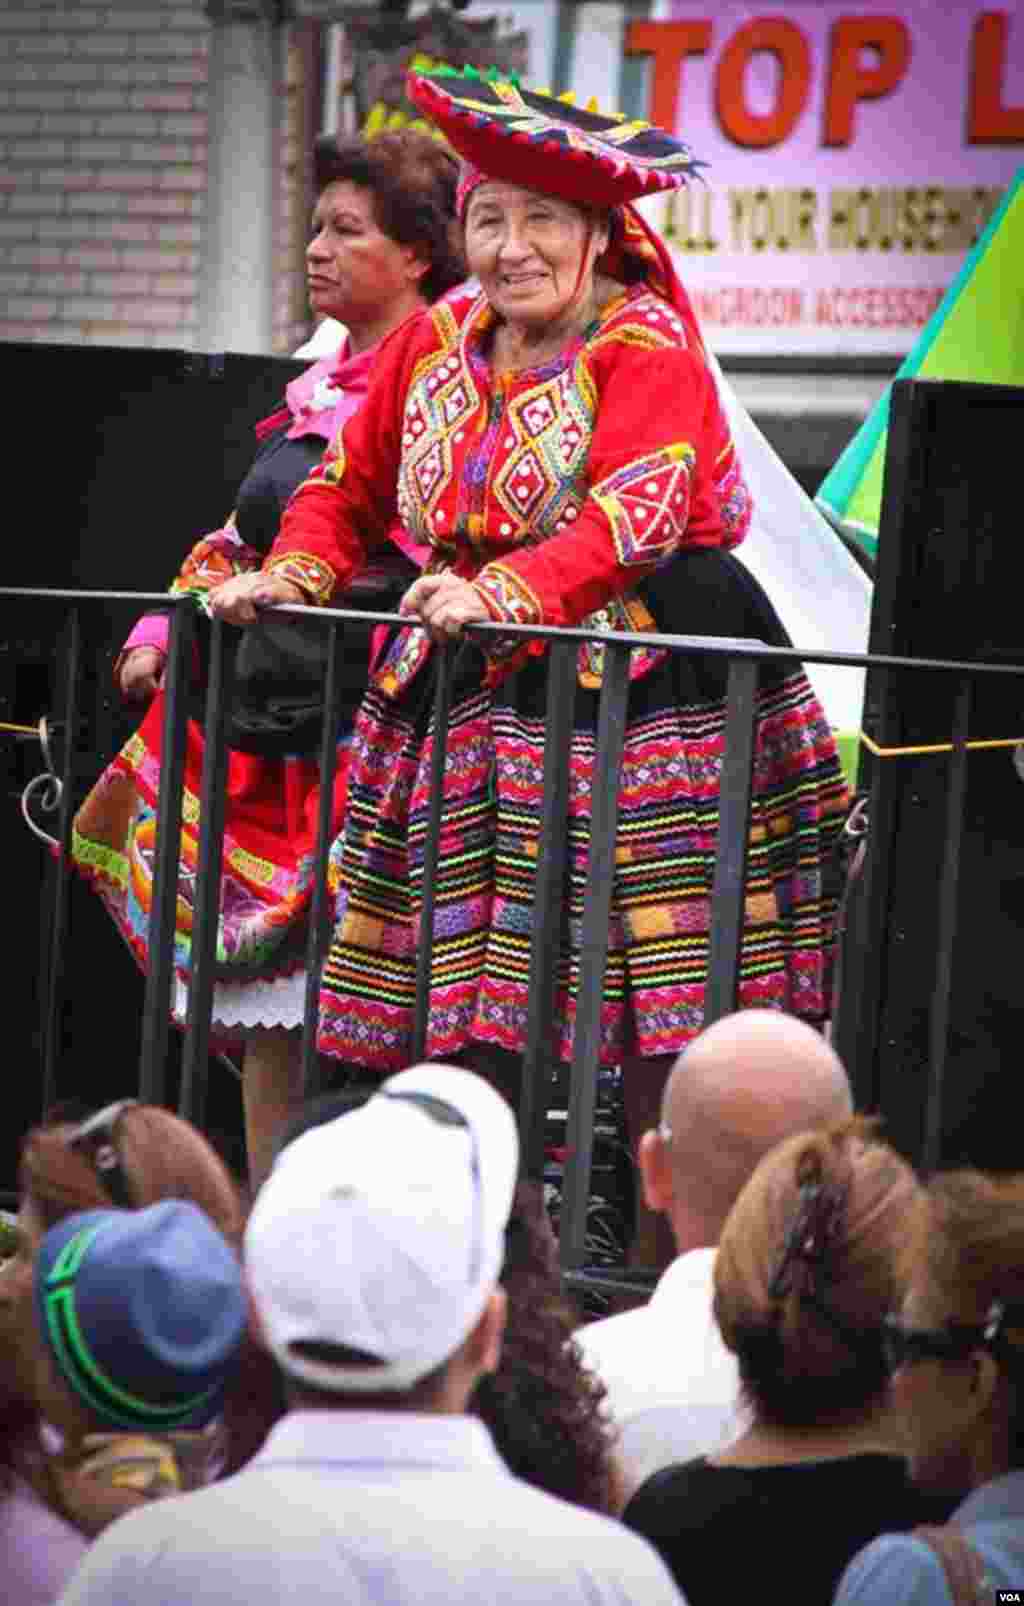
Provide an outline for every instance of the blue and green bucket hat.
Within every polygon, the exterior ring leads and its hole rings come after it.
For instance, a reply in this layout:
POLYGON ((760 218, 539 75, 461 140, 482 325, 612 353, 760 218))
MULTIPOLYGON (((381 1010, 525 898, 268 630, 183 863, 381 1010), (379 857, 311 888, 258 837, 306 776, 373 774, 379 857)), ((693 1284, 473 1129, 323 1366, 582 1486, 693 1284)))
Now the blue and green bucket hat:
POLYGON ((39 1331, 59 1377, 82 1404, 104 1423, 126 1430, 155 1432, 202 1426, 218 1413, 225 1385, 245 1334, 247 1313, 238 1257, 202 1211, 187 1201, 168 1200, 137 1211, 95 1210, 72 1215, 45 1233, 35 1262, 34 1285, 39 1331))

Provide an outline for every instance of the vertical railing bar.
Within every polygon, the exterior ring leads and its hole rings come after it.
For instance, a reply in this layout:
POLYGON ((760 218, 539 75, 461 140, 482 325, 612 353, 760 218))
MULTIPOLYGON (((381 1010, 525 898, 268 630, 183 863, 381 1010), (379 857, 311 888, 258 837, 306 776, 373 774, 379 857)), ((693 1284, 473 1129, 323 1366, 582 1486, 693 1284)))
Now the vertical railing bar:
POLYGON ((320 1064, 317 1043, 320 974, 330 936, 327 875, 328 859, 332 844, 333 806, 340 722, 339 678, 341 654, 341 640, 338 622, 332 622, 328 628, 323 717, 319 765, 319 799, 317 832, 307 945, 306 978, 302 1040, 302 1079, 305 1099, 314 1098, 321 1090, 320 1064))
POLYGON ((61 784, 59 830, 60 851, 55 868, 53 909, 47 970, 42 1089, 43 1114, 55 1103, 57 1095, 57 1065, 61 1044, 64 997, 64 952, 70 921, 70 877, 72 830, 74 807, 75 748, 78 737, 78 690, 80 674, 81 625, 79 608, 72 608, 69 615, 65 679, 65 738, 61 784))
POLYGON ((921 1166, 922 1174, 927 1176, 939 1163, 942 1131, 942 1106, 947 1055, 954 944, 957 912, 968 760, 967 743, 971 698, 971 680, 965 676, 958 683, 955 702, 952 739, 953 751, 949 761, 945 840, 939 892, 936 968, 929 1018, 929 1067, 921 1166))
POLYGON ((593 772, 588 863, 580 941, 580 969, 566 1135, 567 1154, 559 1226, 560 1261, 563 1271, 577 1271, 584 1262, 601 1040, 601 1018, 614 876, 620 776, 627 712, 631 650, 608 639, 603 643, 603 671, 593 772))
MULTIPOLYGON (((856 1110, 876 1111, 881 1103, 880 1070, 880 1037, 888 971, 887 909, 892 876, 893 846, 897 832, 898 802, 890 765, 865 751, 861 755, 861 782, 867 781, 869 827, 857 892, 852 898, 853 920, 844 938, 840 999, 833 1016, 832 1042, 850 1077, 856 1110)), ((888 712, 898 697, 899 677, 892 683, 889 670, 878 670, 865 697, 865 717, 873 704, 888 712)), ((902 729, 883 716, 883 722, 867 732, 885 745, 900 745, 904 739, 902 729)))
POLYGON ((179 1105, 179 1114, 201 1129, 205 1128, 210 1034, 216 964, 228 768, 227 723, 234 669, 234 632, 219 618, 214 618, 211 629, 204 730, 204 751, 201 787, 199 844, 193 910, 191 969, 179 1105))
POLYGON ((754 660, 732 660, 729 667, 723 761, 721 766, 717 848, 713 880, 704 1020, 705 1027, 737 1008, 740 959, 743 930, 756 717, 758 666, 754 660))
POLYGON ((152 897, 148 934, 149 962, 146 980, 139 1073, 139 1096, 144 1102, 166 1103, 166 1061, 174 967, 174 935, 177 898, 187 716, 187 681, 192 669, 195 615, 192 603, 183 601, 172 612, 167 664, 164 677, 165 703, 162 737, 162 758, 156 822, 156 839, 152 897))
POLYGON ((417 983, 412 1048, 412 1062, 423 1060, 426 1051, 430 1004, 436 894, 436 877, 440 854, 440 829, 444 803, 444 780, 447 750, 447 740, 452 698, 452 677, 454 645, 446 643, 440 648, 434 708, 427 832, 424 847, 419 945, 417 955, 417 983))
POLYGON ((549 650, 543 785, 540 828, 540 851, 534 883, 527 1020, 519 1119, 523 1173, 532 1179, 543 1180, 545 1127, 551 1077, 554 1009, 558 972, 568 844, 567 826, 572 728, 575 699, 577 651, 574 643, 553 644, 549 650))

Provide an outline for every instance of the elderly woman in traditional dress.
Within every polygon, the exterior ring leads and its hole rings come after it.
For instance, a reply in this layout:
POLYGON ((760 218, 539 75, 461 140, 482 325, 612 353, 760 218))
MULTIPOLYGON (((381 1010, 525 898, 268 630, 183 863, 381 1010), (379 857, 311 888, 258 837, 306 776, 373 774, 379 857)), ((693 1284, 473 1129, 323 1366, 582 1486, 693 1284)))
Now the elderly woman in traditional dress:
MULTIPOLYGON (((686 147, 651 126, 582 110, 503 80, 443 72, 410 76, 410 94, 464 159, 458 199, 468 265, 480 294, 457 308, 441 305, 406 324, 381 354, 365 405, 291 503, 261 575, 236 579, 217 592, 214 610, 241 624, 272 602, 324 603, 355 580, 395 518, 434 555, 401 604, 415 627, 396 628, 356 722, 346 825, 336 853, 340 890, 334 939, 321 979, 320 1049, 384 1073, 409 1062, 438 643, 456 638, 426 1053, 483 1069, 512 1093, 525 1035, 534 872, 539 857, 546 670, 542 653, 517 639, 462 632, 479 621, 787 639, 764 593, 732 552, 746 533, 751 504, 691 307, 663 246, 630 203, 639 195, 683 184, 696 165, 686 147)), ((601 1029, 602 1061, 623 1066, 628 1116, 634 1134, 654 1122, 667 1067, 702 1026, 724 726, 724 662, 652 648, 634 650, 619 797, 615 882, 601 1029)), ((828 1016, 833 903, 825 875, 846 794, 825 714, 796 664, 761 671, 740 1005, 776 1006, 818 1023, 828 1016)), ((579 928, 587 862, 602 648, 581 647, 571 763, 569 907, 560 960, 551 1055, 571 1057, 579 970, 579 928)))

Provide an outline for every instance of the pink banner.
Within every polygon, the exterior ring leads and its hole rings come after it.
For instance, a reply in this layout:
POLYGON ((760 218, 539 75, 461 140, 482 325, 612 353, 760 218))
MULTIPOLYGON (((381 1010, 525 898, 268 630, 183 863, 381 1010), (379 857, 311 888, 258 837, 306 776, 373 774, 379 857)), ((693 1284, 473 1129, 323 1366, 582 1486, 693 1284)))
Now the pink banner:
POLYGON ((634 22, 626 30, 626 50, 648 57, 650 120, 675 129, 708 164, 706 181, 671 199, 644 202, 646 215, 675 248, 713 346, 720 352, 762 354, 906 354, 1024 159, 1024 15, 956 0, 856 4, 705 4, 669 0, 667 18, 634 22))

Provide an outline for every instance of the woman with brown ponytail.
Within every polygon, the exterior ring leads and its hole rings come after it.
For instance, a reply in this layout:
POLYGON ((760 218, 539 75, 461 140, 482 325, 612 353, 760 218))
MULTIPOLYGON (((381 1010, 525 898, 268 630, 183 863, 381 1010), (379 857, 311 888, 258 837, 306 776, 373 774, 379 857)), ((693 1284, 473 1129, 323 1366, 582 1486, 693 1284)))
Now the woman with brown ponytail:
POLYGON ((846 1564, 859 1547, 885 1529, 903 1529, 947 1514, 915 1494, 908 1479, 897 1426, 888 1407, 882 1320, 899 1302, 898 1270, 901 1239, 919 1188, 909 1165, 872 1135, 870 1124, 856 1118, 822 1131, 799 1135, 780 1144, 757 1167, 726 1221, 715 1262, 715 1313, 724 1341, 736 1355, 751 1424, 737 1441, 716 1455, 663 1469, 640 1487, 625 1510, 624 1521, 655 1543, 692 1606, 721 1599, 723 1588, 750 1599, 770 1581, 791 1605, 826 1606, 846 1564))

